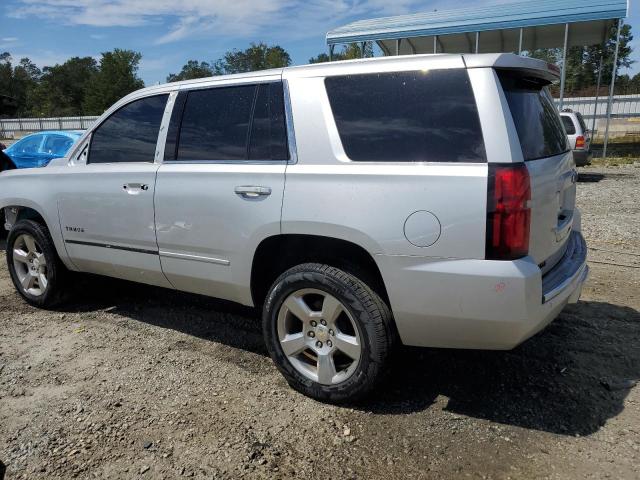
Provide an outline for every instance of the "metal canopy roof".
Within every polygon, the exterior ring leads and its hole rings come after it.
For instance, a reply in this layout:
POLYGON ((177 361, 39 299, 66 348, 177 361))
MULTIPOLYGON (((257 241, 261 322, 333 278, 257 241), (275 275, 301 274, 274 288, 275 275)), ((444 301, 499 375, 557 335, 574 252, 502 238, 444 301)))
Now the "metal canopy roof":
POLYGON ((610 28, 616 25, 616 20, 627 16, 627 0, 541 0, 535 1, 422 13, 357 21, 328 32, 326 39, 328 45, 368 41, 376 41, 386 54, 395 53, 397 39, 402 39, 400 53, 433 53, 435 44, 437 52, 462 53, 475 51, 476 33, 480 31, 479 52, 493 52, 518 51, 521 27, 523 29, 522 50, 559 47, 564 43, 564 24, 571 24, 568 45, 588 45, 600 43, 607 37, 610 28))

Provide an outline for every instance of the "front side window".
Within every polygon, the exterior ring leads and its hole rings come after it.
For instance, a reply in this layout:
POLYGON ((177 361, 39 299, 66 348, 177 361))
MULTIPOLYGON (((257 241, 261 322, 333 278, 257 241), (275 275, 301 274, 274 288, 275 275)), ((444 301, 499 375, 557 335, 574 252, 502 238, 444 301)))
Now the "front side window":
POLYGON ((402 162, 486 162, 486 157, 479 117, 468 74, 464 69, 380 73, 329 77, 325 79, 326 89, 339 134, 346 154, 352 161, 402 162))
POLYGON ((159 131, 168 96, 164 94, 136 100, 122 107, 105 120, 92 134, 88 162, 93 163, 154 162, 159 131))
POLYGON ((31 154, 39 152, 43 137, 43 135, 33 135, 18 142, 15 147, 15 151, 19 153, 24 153, 31 154))
POLYGON ((46 138, 42 148, 43 153, 64 156, 67 152, 74 142, 71 138, 59 135, 50 135, 46 137, 46 138))

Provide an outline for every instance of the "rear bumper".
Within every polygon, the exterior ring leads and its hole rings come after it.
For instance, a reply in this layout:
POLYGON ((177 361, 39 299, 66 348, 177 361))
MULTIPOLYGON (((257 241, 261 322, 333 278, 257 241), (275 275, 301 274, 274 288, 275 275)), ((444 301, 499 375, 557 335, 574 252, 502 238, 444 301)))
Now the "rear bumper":
POLYGON ((586 245, 580 232, 572 232, 567 250, 561 261, 544 276, 533 260, 528 257, 514 261, 428 259, 415 257, 397 257, 378 255, 377 259, 385 281, 396 323, 402 342, 407 345, 432 347, 504 350, 513 348, 542 329, 556 317, 567 303, 577 302, 588 273, 586 261, 586 245))
POLYGON ((590 165, 592 160, 592 152, 589 150, 573 150, 573 156, 576 166, 583 166, 590 165))

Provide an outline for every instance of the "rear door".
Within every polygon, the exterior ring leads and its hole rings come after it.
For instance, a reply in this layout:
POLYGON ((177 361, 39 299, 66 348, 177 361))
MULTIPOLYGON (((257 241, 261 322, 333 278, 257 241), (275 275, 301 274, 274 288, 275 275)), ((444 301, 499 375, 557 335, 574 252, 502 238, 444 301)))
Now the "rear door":
POLYGON ((568 142, 558 112, 546 87, 548 82, 535 76, 530 72, 525 73, 515 70, 499 70, 498 74, 519 138, 523 156, 529 173, 531 185, 531 217, 529 253, 545 272, 554 266, 563 255, 569 235, 573 227, 577 174, 568 142))
POLYGON ((155 161, 158 137, 167 102, 168 93, 135 100, 114 112, 92 132, 90 143, 81 150, 79 162, 68 169, 60 179, 61 184, 58 202, 62 232, 70 259, 80 270, 155 285, 170 287, 161 270, 154 226, 154 196, 156 173, 159 166, 155 161))
POLYGON ((249 287, 253 254, 260 241, 269 236, 279 234, 285 170, 289 156, 286 139, 282 82, 278 76, 277 81, 206 88, 181 92, 173 112, 165 149, 165 160, 158 172, 155 203, 157 237, 163 271, 171 283, 178 289, 251 304, 249 287))

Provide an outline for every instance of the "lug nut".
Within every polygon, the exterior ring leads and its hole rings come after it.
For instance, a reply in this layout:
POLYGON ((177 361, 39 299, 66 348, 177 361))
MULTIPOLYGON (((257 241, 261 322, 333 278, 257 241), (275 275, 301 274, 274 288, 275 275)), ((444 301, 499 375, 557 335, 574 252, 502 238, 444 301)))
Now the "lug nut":
POLYGON ((311 325, 312 327, 316 327, 317 325, 317 323, 314 319, 312 322, 311 320, 311 325))
POLYGON ((327 345, 328 347, 332 347, 332 343, 329 339, 327 342, 327 345))
POLYGON ((328 325, 327 324, 326 320, 322 319, 321 322, 322 325, 324 326, 328 325))
POLYGON ((315 337, 315 333, 313 331, 309 331, 311 332, 308 332, 308 336, 313 337, 311 338, 315 337))
POLYGON ((322 348, 322 344, 323 346, 322 342, 318 341, 316 343, 316 347, 321 348, 322 348))
POLYGON ((334 336, 334 332, 331 328, 329 331, 329 334, 332 336, 334 336))

